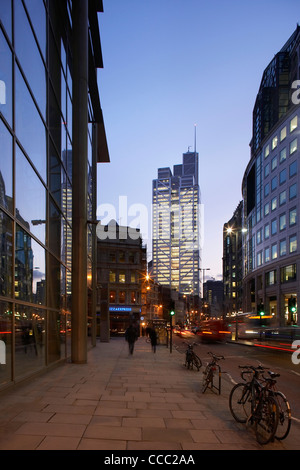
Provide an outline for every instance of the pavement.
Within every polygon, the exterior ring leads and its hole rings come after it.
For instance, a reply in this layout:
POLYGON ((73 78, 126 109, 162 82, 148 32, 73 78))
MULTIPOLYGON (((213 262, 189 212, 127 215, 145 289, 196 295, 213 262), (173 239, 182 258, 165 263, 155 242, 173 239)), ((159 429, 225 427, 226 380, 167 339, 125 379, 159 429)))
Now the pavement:
POLYGON ((275 441, 264 446, 259 445, 251 428, 235 422, 231 415, 228 404, 228 398, 232 385, 228 376, 223 375, 221 395, 208 391, 201 393, 202 371, 188 370, 184 367, 184 355, 173 348, 172 354, 166 346, 158 346, 156 353, 152 352, 150 344, 142 336, 136 343, 133 355, 128 355, 128 346, 123 338, 112 338, 109 343, 97 342, 97 346, 89 351, 87 364, 65 363, 28 381, 0 393, 0 450, 93 450, 118 451, 172 451, 177 452, 207 450, 300 450, 300 426, 293 422, 289 436, 283 441, 275 441))

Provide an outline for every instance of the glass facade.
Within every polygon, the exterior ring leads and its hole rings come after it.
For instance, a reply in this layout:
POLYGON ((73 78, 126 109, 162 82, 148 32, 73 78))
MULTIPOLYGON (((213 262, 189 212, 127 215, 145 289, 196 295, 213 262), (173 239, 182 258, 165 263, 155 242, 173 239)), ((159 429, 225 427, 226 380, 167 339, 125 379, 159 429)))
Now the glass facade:
MULTIPOLYGON (((0 386, 18 380, 69 356, 70 352, 72 273, 72 196, 73 146, 72 131, 73 115, 72 44, 71 40, 72 24, 72 1, 36 0, 5 0, 0 7, 0 191, 1 268, 0 283, 0 339, 5 345, 5 364, 0 363, 0 386)), ((96 116, 94 95, 99 91, 92 88, 89 79, 89 111, 87 163, 88 186, 87 203, 88 220, 92 220, 95 203, 95 188, 94 181, 97 161, 101 161, 93 139, 98 132, 98 138, 106 138, 98 130, 99 121, 96 116)), ((93 272, 92 226, 88 225, 88 244, 87 253, 89 270, 93 272)), ((90 58, 89 70, 94 70, 102 58, 90 58)), ((97 14, 96 1, 90 3, 90 15, 97 14)), ((91 276, 87 276, 87 283, 91 281, 91 276)))
POLYGON ((153 181, 153 193, 152 197, 153 207, 153 276, 156 282, 162 285, 167 285, 183 294, 199 295, 200 241, 200 189, 198 183, 198 153, 194 152, 183 153, 183 164, 174 166, 173 174, 169 168, 162 168, 158 170, 158 178, 153 181))

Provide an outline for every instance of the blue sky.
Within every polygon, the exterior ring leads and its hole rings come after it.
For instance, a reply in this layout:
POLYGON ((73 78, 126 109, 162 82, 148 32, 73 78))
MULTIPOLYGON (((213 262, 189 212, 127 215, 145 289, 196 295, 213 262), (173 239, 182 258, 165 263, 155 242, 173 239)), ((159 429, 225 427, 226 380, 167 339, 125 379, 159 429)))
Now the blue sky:
POLYGON ((104 0, 104 13, 99 14, 99 19, 104 68, 97 74, 111 162, 98 165, 98 218, 108 217, 114 207, 117 219, 124 223, 125 211, 128 225, 135 225, 141 211, 149 215, 141 227, 145 242, 148 246, 148 258, 151 259, 151 210, 152 180, 156 178, 158 167, 169 167, 182 162, 182 154, 194 145, 194 127, 196 123, 200 169, 199 173, 204 216, 202 267, 211 269, 207 274, 219 280, 222 273, 222 232, 224 222, 230 219, 241 198, 242 178, 250 156, 249 145, 252 134, 252 112, 264 69, 288 39, 300 21, 299 2, 294 0, 104 0))

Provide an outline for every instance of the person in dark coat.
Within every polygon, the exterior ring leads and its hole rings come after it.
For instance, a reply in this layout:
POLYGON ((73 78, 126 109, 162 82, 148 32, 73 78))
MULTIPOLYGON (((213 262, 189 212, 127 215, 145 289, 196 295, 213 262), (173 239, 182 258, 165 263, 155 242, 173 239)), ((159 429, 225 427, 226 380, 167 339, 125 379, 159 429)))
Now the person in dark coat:
POLYGON ((125 339, 128 343, 129 349, 129 354, 133 354, 135 342, 136 341, 138 337, 137 330, 131 323, 130 326, 126 329, 125 334, 125 339))
POLYGON ((157 336, 156 332, 154 328, 151 328, 149 331, 149 336, 151 343, 152 349, 154 353, 156 352, 157 340, 157 336))

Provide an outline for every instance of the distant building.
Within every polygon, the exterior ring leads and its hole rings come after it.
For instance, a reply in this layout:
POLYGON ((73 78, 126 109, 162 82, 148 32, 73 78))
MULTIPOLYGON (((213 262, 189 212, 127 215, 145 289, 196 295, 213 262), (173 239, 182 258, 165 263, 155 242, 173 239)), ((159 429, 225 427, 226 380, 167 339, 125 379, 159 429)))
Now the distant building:
POLYGON ((172 289, 182 294, 199 295, 200 241, 200 191, 198 179, 198 153, 194 152, 183 153, 183 164, 174 165, 173 174, 170 168, 158 168, 158 177, 153 182, 152 194, 153 208, 153 263, 152 267, 153 277, 156 282, 164 286, 168 286, 172 289))
POLYGON ((217 317, 221 318, 223 315, 223 308, 224 294, 223 281, 207 280, 204 284, 204 297, 203 312, 204 314, 209 313, 209 317, 217 317))
POLYGON ((97 230, 97 309, 97 317, 100 337, 102 341, 109 341, 110 335, 122 335, 130 323, 135 323, 139 328, 143 304, 142 292, 146 285, 147 281, 146 276, 147 272, 146 255, 146 249, 143 245, 141 235, 139 229, 133 229, 129 227, 119 226, 113 219, 108 225, 104 226, 98 223, 97 230))
POLYGON ((223 225, 223 277, 224 299, 224 311, 225 315, 235 313, 241 310, 243 306, 243 292, 242 288, 243 284, 243 239, 245 232, 243 226, 243 200, 238 205, 231 219, 223 225))

